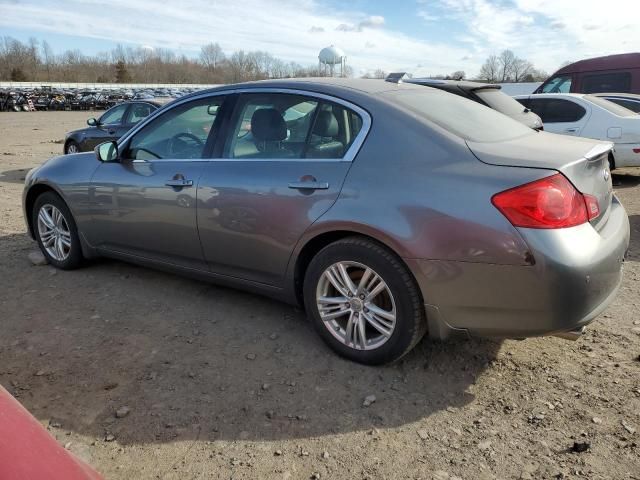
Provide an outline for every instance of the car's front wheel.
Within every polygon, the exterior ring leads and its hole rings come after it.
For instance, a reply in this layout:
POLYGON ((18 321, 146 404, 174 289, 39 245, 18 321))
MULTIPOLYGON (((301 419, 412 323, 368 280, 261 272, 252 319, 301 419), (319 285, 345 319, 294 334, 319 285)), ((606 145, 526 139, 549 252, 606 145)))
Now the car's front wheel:
POLYGON ((72 140, 68 142, 67 143, 65 147, 65 154, 72 154, 79 153, 80 151, 79 145, 74 141, 72 140))
POLYGON ((41 250, 50 263, 54 266, 61 269, 74 269, 81 265, 83 256, 75 222, 69 209, 63 200, 55 193, 50 191, 42 194, 36 199, 33 209, 33 230, 41 250))
POLYGON ((417 285, 409 270, 395 254, 376 242, 360 237, 349 237, 333 243, 323 249, 312 259, 306 272, 303 286, 305 306, 317 331, 329 346, 341 355, 357 362, 374 365, 392 362, 399 359, 413 348, 426 332, 426 321, 422 299, 417 285))

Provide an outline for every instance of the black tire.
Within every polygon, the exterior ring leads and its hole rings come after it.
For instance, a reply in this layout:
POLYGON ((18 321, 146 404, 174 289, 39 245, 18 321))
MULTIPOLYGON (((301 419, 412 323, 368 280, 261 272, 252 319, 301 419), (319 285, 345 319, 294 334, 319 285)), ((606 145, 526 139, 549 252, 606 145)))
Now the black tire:
POLYGON ((368 365, 378 365, 396 361, 405 355, 419 342, 426 332, 427 324, 422 297, 414 277, 398 256, 380 244, 367 238, 354 236, 345 238, 326 246, 311 260, 305 275, 303 289, 305 308, 316 330, 326 343, 338 354, 351 360, 368 365), (368 350, 355 348, 344 343, 331 333, 329 325, 322 320, 316 300, 316 291, 326 269, 338 262, 356 262, 372 269, 383 279, 392 295, 396 311, 395 327, 385 342, 378 347, 368 350))
POLYGON ((39 246, 43 254, 48 259, 49 263, 57 268, 65 270, 70 270, 78 268, 82 265, 84 259, 75 221, 69 209, 60 196, 50 190, 41 194, 34 203, 32 214, 32 227, 39 246), (55 207, 63 216, 67 226, 70 237, 70 245, 67 256, 62 260, 54 258, 47 250, 44 245, 41 237, 38 223, 38 216, 42 208, 49 205, 55 207))
POLYGON ((74 153, 78 153, 81 151, 79 146, 77 142, 70 140, 65 144, 64 151, 65 154, 74 153), (76 151, 74 152, 69 152, 70 148, 70 147, 76 149, 76 151))

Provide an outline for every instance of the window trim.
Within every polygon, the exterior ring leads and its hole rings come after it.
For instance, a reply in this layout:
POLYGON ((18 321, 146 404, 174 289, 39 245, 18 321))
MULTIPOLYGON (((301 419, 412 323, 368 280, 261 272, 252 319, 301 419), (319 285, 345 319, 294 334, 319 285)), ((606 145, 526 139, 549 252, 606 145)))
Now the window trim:
MULTIPOLYGON (((160 108, 139 123, 118 141, 118 147, 123 146, 141 129, 158 115, 164 113, 185 103, 218 96, 226 96, 225 105, 236 95, 247 93, 276 93, 300 95, 336 103, 354 111, 361 117, 363 124, 360 131, 342 158, 313 159, 309 158, 258 158, 248 159, 226 158, 220 156, 186 160, 193 162, 304 162, 352 162, 359 152, 370 130, 372 123, 371 115, 363 108, 340 98, 325 94, 301 89, 276 87, 239 87, 235 88, 203 93, 188 97, 179 99, 171 103, 169 108, 160 108)), ((228 122, 223 122, 219 131, 223 138, 216 141, 216 147, 220 142, 225 143, 229 134, 228 122)), ((146 162, 153 163, 157 162, 178 161, 175 159, 155 159, 151 160, 139 160, 139 162, 146 162)), ((233 101, 230 108, 235 110, 236 103, 233 101)), ((205 154, 212 155, 216 148, 213 150, 205 154)), ((219 156, 224 154, 219 151, 219 156)))

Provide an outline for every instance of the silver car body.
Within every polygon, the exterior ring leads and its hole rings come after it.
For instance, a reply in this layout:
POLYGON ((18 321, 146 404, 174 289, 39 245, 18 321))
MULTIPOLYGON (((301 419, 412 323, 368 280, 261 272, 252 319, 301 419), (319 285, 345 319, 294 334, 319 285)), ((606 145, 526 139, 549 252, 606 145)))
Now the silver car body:
POLYGON ((259 92, 293 93, 328 99, 358 112, 364 124, 349 151, 340 159, 231 159, 222 157, 190 160, 163 160, 101 163, 92 152, 53 158, 27 175, 23 206, 31 235, 33 201, 39 192, 54 189, 67 203, 79 228, 84 256, 104 255, 173 271, 266 294, 291 303, 299 302, 304 269, 312 256, 330 242, 355 233, 377 240, 401 257, 419 284, 426 310, 430 337, 444 338, 454 331, 505 337, 527 337, 575 330, 591 321, 612 300, 622 279, 622 262, 629 243, 629 225, 625 210, 613 194, 606 160, 612 144, 533 131, 510 141, 484 142, 465 139, 406 107, 408 97, 429 94, 442 101, 453 95, 426 87, 372 80, 319 79, 270 81, 227 86, 183 97, 155 112, 118 141, 121 146, 157 116, 191 99, 259 92), (561 171, 580 191, 596 195, 603 207, 597 219, 575 227, 551 230, 516 228, 490 202, 494 194, 561 171), (194 185, 178 189, 165 186, 167 179, 188 178, 194 185), (321 186, 311 191, 296 188, 297 182, 312 178, 321 186))

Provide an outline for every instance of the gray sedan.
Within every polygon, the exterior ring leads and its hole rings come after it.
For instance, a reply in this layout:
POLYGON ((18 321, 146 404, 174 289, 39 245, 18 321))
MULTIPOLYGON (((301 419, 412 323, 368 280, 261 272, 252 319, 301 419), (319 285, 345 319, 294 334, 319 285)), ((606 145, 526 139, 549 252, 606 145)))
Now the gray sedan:
POLYGON ((361 363, 380 364, 401 358, 428 332, 429 337, 443 339, 455 333, 518 338, 553 334, 573 339, 614 298, 622 277, 622 262, 629 243, 629 223, 624 209, 613 193, 607 158, 612 144, 537 132, 478 103, 429 87, 372 80, 310 79, 260 82, 228 86, 185 96, 153 113, 116 142, 101 143, 94 152, 52 158, 28 174, 22 202, 29 231, 53 266, 70 270, 97 256, 106 256, 177 272, 303 304, 318 333, 337 353, 361 363))

